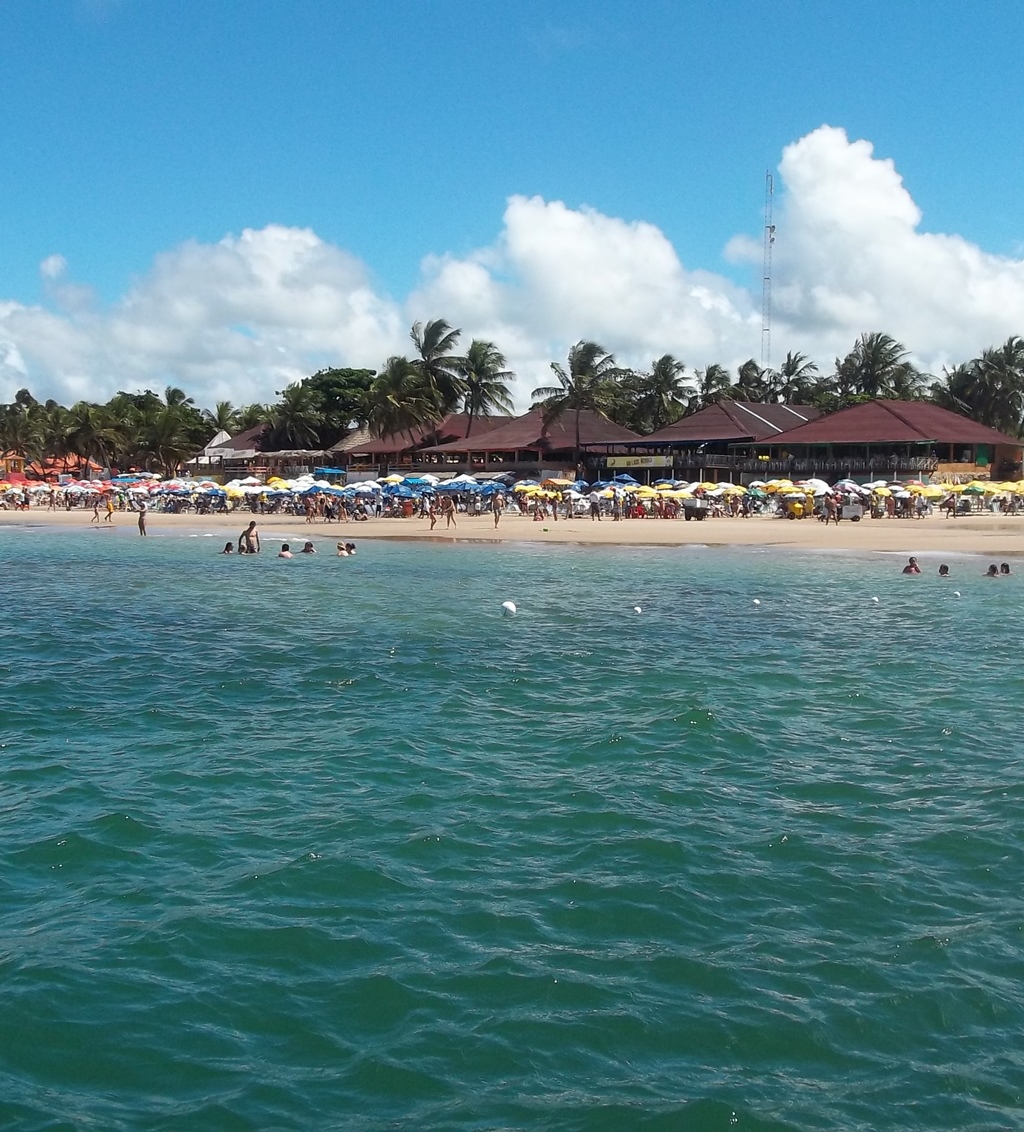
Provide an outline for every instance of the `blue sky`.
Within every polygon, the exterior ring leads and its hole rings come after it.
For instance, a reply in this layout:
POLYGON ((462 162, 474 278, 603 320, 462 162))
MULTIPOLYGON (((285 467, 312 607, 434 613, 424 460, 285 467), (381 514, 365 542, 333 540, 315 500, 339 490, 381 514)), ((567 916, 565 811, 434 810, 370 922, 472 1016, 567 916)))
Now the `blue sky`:
POLYGON ((733 2, 467 2, 460 0, 349 3, 312 0, 5 0, 0 7, 0 300, 51 308, 55 301, 38 268, 47 255, 66 258, 69 278, 93 290, 97 303, 113 304, 153 268, 154 258, 193 239, 203 245, 271 224, 306 229, 362 261, 376 294, 404 307, 419 284, 425 255, 467 256, 498 241, 509 196, 537 197, 660 229, 685 267, 756 289, 760 266, 727 258, 723 249, 737 233, 760 237, 764 169, 777 167, 784 148, 826 123, 873 143, 875 156, 893 159, 930 232, 953 232, 985 252, 1019 258, 1024 242, 1019 186, 1024 178, 1024 79, 1015 53, 1024 31, 1024 5, 1008 2, 733 2))

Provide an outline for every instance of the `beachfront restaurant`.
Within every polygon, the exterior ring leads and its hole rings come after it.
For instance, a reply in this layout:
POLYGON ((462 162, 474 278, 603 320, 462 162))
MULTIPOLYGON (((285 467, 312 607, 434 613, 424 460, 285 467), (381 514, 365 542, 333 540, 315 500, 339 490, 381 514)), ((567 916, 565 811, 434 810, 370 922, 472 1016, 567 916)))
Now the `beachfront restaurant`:
MULTIPOLYGON (((413 427, 406 431, 376 437, 364 430, 354 437, 346 438, 332 449, 329 454, 339 465, 344 467, 350 480, 372 478, 389 474, 407 475, 425 471, 436 471, 436 458, 423 454, 433 446, 463 440, 469 432, 476 438, 503 422, 504 418, 477 416, 470 420, 468 414, 454 413, 446 416, 442 421, 413 427)), ((453 472, 467 469, 451 468, 453 472)))
POLYGON ((765 474, 812 475, 831 481, 847 476, 867 480, 880 476, 909 479, 930 476, 973 479, 984 475, 1001 481, 1021 477, 1021 441, 929 402, 904 402, 878 399, 855 405, 791 429, 771 439, 761 453, 765 474))
POLYGON ((804 424, 820 416, 820 410, 806 406, 722 400, 647 436, 622 444, 614 452, 601 445, 586 445, 592 455, 604 454, 606 470, 611 473, 627 471, 645 482, 666 478, 715 482, 726 480, 754 479, 763 466, 758 457, 758 446, 796 425, 804 424))
POLYGON ((438 474, 449 472, 466 472, 470 474, 509 474, 542 478, 564 474, 591 480, 598 478, 605 458, 610 453, 623 453, 626 445, 639 439, 636 433, 617 424, 592 409, 579 412, 579 447, 582 457, 577 457, 577 430, 576 413, 570 409, 545 425, 543 410, 538 406, 522 416, 508 420, 480 435, 426 448, 420 454, 423 461, 422 469, 438 474))

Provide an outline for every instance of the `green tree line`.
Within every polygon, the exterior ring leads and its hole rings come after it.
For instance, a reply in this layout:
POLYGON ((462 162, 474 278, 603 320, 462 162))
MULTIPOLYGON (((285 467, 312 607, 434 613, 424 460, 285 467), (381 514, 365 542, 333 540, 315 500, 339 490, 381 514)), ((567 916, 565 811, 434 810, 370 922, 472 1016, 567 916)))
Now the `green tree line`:
MULTIPOLYGON (((460 353, 461 331, 440 319, 412 325, 410 353, 388 357, 379 370, 343 368, 324 369, 279 391, 277 402, 236 407, 225 401, 202 411, 183 390, 171 385, 161 394, 120 392, 103 404, 81 400, 68 408, 52 400, 38 402, 26 388, 18 391, 12 403, 0 405, 0 448, 32 460, 88 458, 105 467, 144 468, 172 475, 220 430, 233 434, 263 424, 262 448, 327 450, 356 427, 367 426, 377 435, 406 434, 440 423, 451 412, 465 412, 470 436, 482 417, 512 413, 512 373, 496 344, 474 338, 460 353)), ((623 367, 597 342, 582 340, 570 349, 565 363, 551 362, 552 382, 533 391, 532 399, 549 423, 568 413, 579 444, 579 413, 593 409, 640 434, 649 434, 721 400, 812 405, 828 412, 874 398, 931 401, 1016 437, 1024 435, 1024 340, 1017 336, 969 361, 945 369, 939 378, 922 372, 911 362, 908 348, 884 332, 862 334, 850 351, 825 372, 805 354, 790 352, 776 369, 747 360, 733 373, 717 363, 689 372, 683 361, 667 353, 642 370, 623 367)))

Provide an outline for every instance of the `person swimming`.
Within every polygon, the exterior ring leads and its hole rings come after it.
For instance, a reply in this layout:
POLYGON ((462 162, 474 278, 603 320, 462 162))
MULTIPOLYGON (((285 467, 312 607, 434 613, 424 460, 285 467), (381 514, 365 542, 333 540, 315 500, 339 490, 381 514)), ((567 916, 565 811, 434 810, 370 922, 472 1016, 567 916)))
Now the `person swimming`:
POLYGON ((988 568, 984 576, 996 578, 1000 576, 999 568, 995 564, 991 564, 988 568))
POLYGON ((232 554, 234 551, 234 544, 230 541, 228 541, 223 549, 222 554, 232 554))
POLYGON ((308 554, 315 554, 316 552, 315 548, 312 542, 307 540, 305 543, 301 553, 308 554))
POLYGON ((337 556, 341 557, 348 556, 349 552, 346 544, 342 542, 337 542, 337 556))
POLYGON ((283 543, 280 552, 277 557, 280 558, 292 558, 293 556, 288 543, 283 543))
POLYGON ((908 564, 903 568, 902 573, 905 574, 920 574, 921 570, 916 557, 911 556, 908 561, 908 564))
POLYGON ((941 578, 948 578, 950 574, 949 568, 947 564, 941 564, 938 568, 938 576, 941 578))
POLYGON ((1010 575, 1012 572, 1010 568, 1009 564, 1004 562, 1005 563, 1000 564, 999 571, 1001 575, 1010 575))

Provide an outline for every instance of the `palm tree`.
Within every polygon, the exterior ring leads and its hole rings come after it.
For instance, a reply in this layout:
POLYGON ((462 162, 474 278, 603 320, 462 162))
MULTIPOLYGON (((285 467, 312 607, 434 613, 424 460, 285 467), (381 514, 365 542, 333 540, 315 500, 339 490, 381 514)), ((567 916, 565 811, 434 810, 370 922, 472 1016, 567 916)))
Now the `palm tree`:
POLYGON ((213 410, 204 410, 202 415, 205 422, 213 432, 214 436, 221 431, 231 434, 238 428, 238 414, 229 401, 219 401, 213 410))
POLYGON ((260 424, 268 424, 272 415, 269 406, 258 403, 253 403, 237 409, 237 428, 241 433, 255 427, 260 424))
POLYGON ((580 458, 581 447, 580 430, 580 414, 583 409, 605 414, 614 404, 622 371, 617 367, 614 357, 605 351, 603 347, 592 341, 580 341, 569 350, 567 370, 557 361, 550 364, 559 384, 535 389, 532 394, 533 401, 542 407, 544 428, 548 427, 566 412, 571 411, 574 415, 576 460, 580 458))
POLYGON ((628 372, 619 383, 622 394, 621 405, 613 418, 635 431, 642 433, 655 432, 681 418, 685 413, 688 402, 694 391, 685 375, 685 365, 669 353, 653 361, 650 372, 643 373, 628 372))
POLYGON ((139 439, 140 454, 146 463, 156 462, 164 476, 174 476, 182 464, 188 461, 195 453, 195 445, 190 433, 188 417, 182 410, 182 402, 175 405, 165 406, 155 413, 146 416, 139 439))
POLYGON ((271 428, 268 444, 271 449, 314 449, 319 443, 319 398, 315 391, 300 382, 289 384, 280 394, 281 400, 272 410, 270 422, 271 428))
POLYGON ((194 406, 194 402, 193 398, 187 396, 183 390, 177 387, 171 386, 166 386, 164 400, 168 407, 173 407, 194 406))
POLYGON ((816 364, 801 352, 788 352, 784 361, 778 370, 779 383, 778 400, 784 403, 797 404, 807 403, 813 396, 820 382, 816 364))
POLYGON ((465 392, 459 369, 462 359, 453 354, 461 333, 459 329, 453 329, 443 318, 423 324, 416 321, 410 332, 410 336, 419 356, 414 363, 423 376, 425 384, 436 402, 439 420, 454 410, 465 392))
POLYGON ((422 425, 438 422, 442 417, 432 388, 427 385, 422 368, 404 356, 391 356, 373 382, 369 391, 366 415, 370 429, 378 436, 395 435, 405 432, 412 443, 414 430, 422 425))
POLYGON ((943 379, 932 386, 932 399, 945 407, 968 415, 982 423, 1012 435, 1020 435, 1024 419, 1024 340, 1014 335, 1000 347, 986 349, 980 357, 945 371, 943 379))
POLYGON ((732 398, 737 400, 741 399, 754 402, 769 403, 776 399, 780 383, 778 373, 770 368, 762 368, 752 357, 738 368, 738 381, 731 391, 732 398))
POLYGON ((724 367, 716 363, 711 363, 703 370, 695 370, 696 389, 694 397, 691 399, 692 411, 702 409, 721 400, 727 400, 732 399, 732 384, 729 374, 724 367))
POLYGON ((515 373, 506 369, 506 359, 493 343, 475 339, 471 343, 464 358, 457 364, 458 374, 463 386, 463 411, 468 415, 466 438, 471 434, 474 421, 480 416, 499 414, 510 415, 514 408, 507 382, 515 378, 515 373))
POLYGON ((41 428, 39 414, 31 407, 23 407, 17 404, 3 406, 3 411, 0 417, 0 451, 13 452, 28 460, 36 458, 40 453, 41 428))
POLYGON ((923 377, 908 359, 909 350, 886 333, 863 333, 849 354, 842 360, 836 359, 836 372, 833 380, 836 392, 843 396, 858 395, 871 398, 917 399, 922 393, 923 377))
POLYGON ((86 465, 86 477, 90 476, 88 461, 93 460, 102 466, 107 466, 110 454, 123 442, 123 435, 116 420, 106 407, 79 401, 69 409, 67 443, 70 452, 80 457, 86 465))

